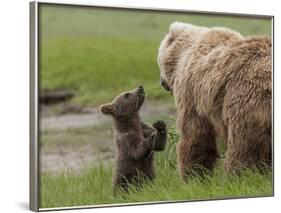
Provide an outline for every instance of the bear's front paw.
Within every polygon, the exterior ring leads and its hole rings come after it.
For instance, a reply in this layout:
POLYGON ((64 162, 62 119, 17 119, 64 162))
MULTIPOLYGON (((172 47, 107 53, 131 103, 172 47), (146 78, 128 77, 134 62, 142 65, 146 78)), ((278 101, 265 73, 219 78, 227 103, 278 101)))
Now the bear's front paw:
POLYGON ((164 133, 165 132, 167 127, 165 122, 161 120, 158 121, 153 124, 153 126, 154 128, 162 133, 163 132, 164 133))

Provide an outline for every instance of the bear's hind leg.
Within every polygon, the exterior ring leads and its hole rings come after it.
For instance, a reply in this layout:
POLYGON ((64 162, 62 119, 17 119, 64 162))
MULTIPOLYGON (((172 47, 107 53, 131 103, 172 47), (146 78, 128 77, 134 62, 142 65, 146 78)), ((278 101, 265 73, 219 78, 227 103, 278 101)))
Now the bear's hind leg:
POLYGON ((208 120, 198 116, 193 116, 193 118, 189 119, 187 123, 185 124, 186 128, 182 133, 182 140, 179 144, 177 148, 178 161, 180 173, 181 177, 186 181, 187 176, 194 174, 202 175, 204 172, 212 170, 215 164, 216 160, 219 156, 216 144, 216 138, 215 131, 212 125, 208 120))
POLYGON ((228 174, 239 174, 243 168, 255 168, 261 170, 267 169, 271 167, 272 159, 272 154, 271 147, 272 149, 271 135, 271 131, 270 127, 266 128, 261 126, 260 129, 258 125, 249 125, 241 126, 237 128, 230 127, 229 132, 227 148, 226 154, 226 158, 224 164, 225 172, 228 174))

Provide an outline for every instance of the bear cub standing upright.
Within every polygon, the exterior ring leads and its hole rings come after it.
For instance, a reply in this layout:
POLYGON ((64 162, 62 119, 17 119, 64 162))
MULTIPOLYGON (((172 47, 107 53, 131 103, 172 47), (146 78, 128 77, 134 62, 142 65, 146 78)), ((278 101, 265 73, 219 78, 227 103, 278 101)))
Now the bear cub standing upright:
POLYGON ((115 138, 117 146, 117 164, 114 179, 114 191, 119 188, 128 191, 129 185, 133 184, 141 187, 143 180, 152 180, 155 178, 154 159, 154 151, 161 151, 165 149, 167 138, 167 130, 165 122, 161 121, 154 122, 153 127, 142 122, 139 113, 140 108, 144 102, 145 96, 144 87, 140 86, 131 91, 125 92, 116 97, 112 102, 101 106, 101 113, 112 116, 114 123, 115 138))

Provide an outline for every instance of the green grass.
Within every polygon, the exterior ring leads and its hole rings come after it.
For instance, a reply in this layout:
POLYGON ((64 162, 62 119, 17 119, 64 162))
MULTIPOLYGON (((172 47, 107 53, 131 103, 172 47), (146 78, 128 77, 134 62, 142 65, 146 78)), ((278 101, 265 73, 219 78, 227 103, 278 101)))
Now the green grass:
POLYGON ((67 171, 58 175, 48 174, 41 175, 40 180, 40 208, 45 208, 69 206, 110 204, 146 202, 167 201, 182 201, 231 198, 244 197, 267 196, 272 195, 272 175, 270 171, 266 174, 262 174, 257 171, 247 170, 243 171, 240 176, 226 176, 223 171, 222 160, 219 161, 213 175, 207 175, 204 179, 196 177, 190 178, 188 183, 183 182, 178 174, 176 163, 175 146, 179 136, 173 132, 169 133, 169 143, 165 151, 156 154, 156 159, 157 177, 154 182, 145 184, 141 191, 131 187, 130 194, 122 193, 113 197, 112 183, 113 165, 107 166, 100 165, 96 167, 85 169, 79 174, 72 173, 67 171))
POLYGON ((69 37, 65 39, 53 39, 47 44, 48 48, 43 45, 42 49, 46 48, 46 51, 42 51, 42 56, 49 63, 42 63, 42 71, 41 78, 44 79, 41 85, 45 88, 66 88, 73 89, 79 92, 76 100, 84 104, 91 104, 96 105, 110 100, 115 96, 125 90, 130 90, 140 85, 144 85, 150 96, 154 99, 165 98, 169 98, 169 94, 160 88, 158 81, 159 75, 156 65, 156 59, 154 51, 156 47, 149 40, 119 39, 84 37, 81 41, 77 42, 77 38, 73 37, 69 37), (57 60, 66 63, 58 63, 58 66, 51 68, 52 60, 57 60), (52 72, 44 72, 44 70, 49 70, 52 69, 52 72), (113 53, 113 46, 117 53, 113 53), (56 53, 52 52, 57 48, 56 53))
POLYGON ((41 199, 40 208, 64 207, 71 206, 94 205, 107 204, 128 203, 166 201, 185 201, 211 199, 238 198, 244 197, 267 196, 272 196, 272 187, 271 174, 265 175, 248 171, 244 173, 241 177, 236 176, 228 177, 224 176, 221 169, 217 169, 213 175, 207 177, 203 180, 199 178, 193 178, 189 180, 188 184, 183 182, 175 169, 170 169, 166 170, 161 168, 157 170, 157 177, 154 183, 146 184, 142 190, 131 189, 130 194, 121 194, 117 196, 113 196, 112 187, 112 168, 101 166, 86 171, 79 175, 62 174, 58 176, 44 175, 41 178, 41 199))
POLYGON ((270 19, 244 18, 225 16, 185 14, 180 14, 148 11, 142 12, 131 10, 118 10, 75 7, 48 6, 43 4, 40 8, 40 77, 41 89, 53 89, 62 88, 75 90, 77 94, 74 101, 80 104, 97 106, 102 103, 109 101, 119 93, 126 90, 132 89, 141 84, 145 86, 148 95, 150 99, 158 99, 165 100, 169 99, 169 94, 159 87, 159 72, 157 62, 157 51, 161 40, 168 30, 169 25, 175 21, 187 22, 199 25, 208 26, 223 26, 231 28, 240 32, 244 35, 264 34, 271 35, 271 23, 270 19))

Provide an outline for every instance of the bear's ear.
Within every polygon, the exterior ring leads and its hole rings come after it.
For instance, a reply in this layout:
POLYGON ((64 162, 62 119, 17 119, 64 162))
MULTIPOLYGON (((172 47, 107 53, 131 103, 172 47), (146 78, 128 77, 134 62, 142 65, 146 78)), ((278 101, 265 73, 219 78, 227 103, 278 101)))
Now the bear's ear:
POLYGON ((176 37, 184 31, 184 30, 190 28, 188 27, 193 27, 191 26, 193 25, 179 22, 174 22, 170 25, 169 29, 169 33, 170 32, 172 36, 176 37))
POLYGON ((114 105, 110 103, 109 104, 105 104, 101 106, 100 105, 100 110, 103 114, 110 115, 114 115, 116 113, 116 109, 115 105, 114 105))

